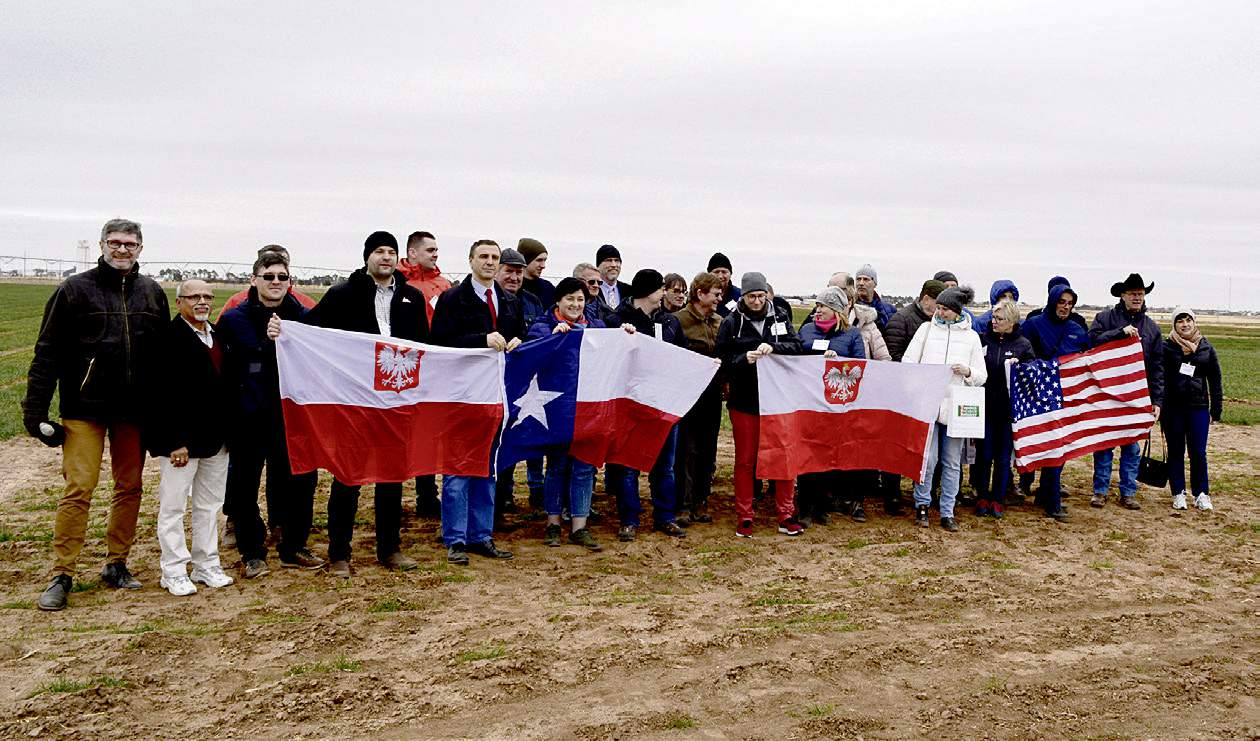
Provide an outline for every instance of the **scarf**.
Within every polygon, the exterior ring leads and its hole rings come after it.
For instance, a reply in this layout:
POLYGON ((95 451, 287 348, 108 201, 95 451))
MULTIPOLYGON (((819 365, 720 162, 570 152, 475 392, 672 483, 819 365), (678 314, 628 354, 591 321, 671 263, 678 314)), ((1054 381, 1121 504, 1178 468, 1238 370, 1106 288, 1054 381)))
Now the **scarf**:
POLYGON ((1187 336, 1181 334, 1179 330, 1174 329, 1170 334, 1171 338, 1179 345, 1184 355, 1192 355, 1196 352, 1202 337, 1196 323, 1191 334, 1187 336))
POLYGON ((565 322, 571 327, 580 326, 584 326, 588 324, 587 318, 583 315, 576 320, 570 320, 561 313, 558 307, 553 309, 553 317, 559 322, 565 322))
POLYGON ((829 333, 837 326, 839 322, 837 317, 833 317, 830 321, 824 321, 816 317, 815 316, 814 323, 816 328, 825 334, 829 333))
POLYGON ((767 299, 761 310, 757 312, 755 312, 744 302, 739 311, 747 318, 751 320, 764 320, 771 304, 770 300, 767 299))

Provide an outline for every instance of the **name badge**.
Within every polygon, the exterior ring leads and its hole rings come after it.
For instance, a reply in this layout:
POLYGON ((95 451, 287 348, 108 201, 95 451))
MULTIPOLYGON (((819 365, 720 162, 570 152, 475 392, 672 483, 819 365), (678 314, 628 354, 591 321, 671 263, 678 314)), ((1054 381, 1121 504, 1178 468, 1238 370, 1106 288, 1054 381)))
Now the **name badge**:
POLYGON ((825 351, 829 349, 829 341, 825 339, 815 339, 812 343, 812 349, 816 351, 825 351))
POLYGON ((1195 366, 1190 363, 1183 363, 1180 367, 1180 374, 1188 376, 1193 377, 1195 373, 1195 366))
POLYGON ((248 365, 248 374, 257 374, 262 372, 262 362, 250 362, 248 365))
POLYGON ((725 305, 726 308, 731 311, 734 311, 738 303, 733 299, 728 301, 725 305))
POLYGON ((653 338, 658 338, 660 334, 659 331, 659 325, 654 323, 650 325, 650 333, 653 338))
POLYGON ((775 322, 772 326, 772 333, 776 335, 782 335, 787 334, 786 325, 782 322, 775 322))
POLYGON ((428 302, 431 307, 435 308, 438 300, 438 296, 436 293, 428 302))

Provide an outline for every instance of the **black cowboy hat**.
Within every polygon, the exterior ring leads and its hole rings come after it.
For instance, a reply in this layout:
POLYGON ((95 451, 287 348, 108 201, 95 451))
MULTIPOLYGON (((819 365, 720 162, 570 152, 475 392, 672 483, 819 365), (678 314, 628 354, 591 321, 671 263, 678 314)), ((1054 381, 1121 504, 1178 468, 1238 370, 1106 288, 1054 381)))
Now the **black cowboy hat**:
POLYGON ((1153 293, 1154 283, 1145 285, 1141 275, 1137 273, 1131 273, 1124 281, 1113 284, 1111 288, 1111 295, 1115 297, 1119 297, 1125 292, 1131 290, 1143 290, 1148 294, 1153 293))

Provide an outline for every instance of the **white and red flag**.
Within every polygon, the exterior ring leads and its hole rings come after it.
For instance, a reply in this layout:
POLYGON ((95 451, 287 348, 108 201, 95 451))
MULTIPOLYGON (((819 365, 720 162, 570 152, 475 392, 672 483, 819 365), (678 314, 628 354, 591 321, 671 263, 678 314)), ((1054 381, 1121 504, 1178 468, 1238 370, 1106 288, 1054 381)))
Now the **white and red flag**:
POLYGON ((1135 442, 1145 438, 1154 422, 1141 342, 1137 337, 1103 344, 1086 352, 1062 356, 1056 359, 1025 362, 1012 366, 1010 388, 1016 468, 1021 472, 1062 465, 1068 460, 1093 452, 1135 442))
POLYGON ((404 481, 416 476, 438 473, 477 476, 491 475, 493 441, 504 419, 503 355, 493 350, 439 347, 379 336, 310 326, 286 320, 276 344, 279 382, 291 467, 296 474, 323 467, 345 484, 404 481))
POLYGON ((922 480, 928 440, 950 381, 951 371, 947 366, 898 363, 841 358, 827 359, 819 355, 797 356, 770 355, 760 358, 756 364, 759 391, 760 427, 757 476, 767 479, 791 479, 801 474, 833 470, 875 469, 922 480))

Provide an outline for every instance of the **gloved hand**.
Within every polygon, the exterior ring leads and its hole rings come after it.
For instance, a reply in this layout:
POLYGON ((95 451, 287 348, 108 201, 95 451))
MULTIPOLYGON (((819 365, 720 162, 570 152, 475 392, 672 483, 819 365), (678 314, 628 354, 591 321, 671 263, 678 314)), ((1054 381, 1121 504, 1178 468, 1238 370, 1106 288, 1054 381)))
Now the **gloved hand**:
POLYGON ((65 431, 63 425, 36 417, 26 417, 23 422, 28 433, 50 447, 59 447, 65 442, 65 431))

